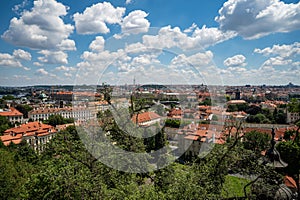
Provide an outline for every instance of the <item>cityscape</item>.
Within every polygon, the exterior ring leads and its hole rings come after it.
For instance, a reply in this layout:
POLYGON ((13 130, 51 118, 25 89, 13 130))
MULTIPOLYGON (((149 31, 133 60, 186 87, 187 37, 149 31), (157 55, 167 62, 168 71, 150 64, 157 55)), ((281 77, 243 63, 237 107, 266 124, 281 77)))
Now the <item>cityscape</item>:
POLYGON ((224 0, 209 2, 175 0, 171 2, 155 0, 125 0, 72 2, 65 0, 22 0, 14 1, 4 0, 1 19, 3 23, 0 27, 0 164, 0 199, 214 199, 300 199, 300 45, 298 36, 300 32, 300 2, 296 0, 267 0, 263 2, 250 0, 224 0))

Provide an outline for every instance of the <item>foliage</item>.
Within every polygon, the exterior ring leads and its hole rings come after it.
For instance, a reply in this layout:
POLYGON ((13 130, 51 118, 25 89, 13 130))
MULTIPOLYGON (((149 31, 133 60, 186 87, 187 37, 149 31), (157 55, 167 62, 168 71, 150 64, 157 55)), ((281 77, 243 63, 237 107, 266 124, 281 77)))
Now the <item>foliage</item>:
POLYGON ((201 102, 200 101, 199 105, 211 106, 212 104, 212 102, 210 98, 206 98, 201 102))
POLYGON ((252 131, 250 132, 245 134, 245 140, 243 143, 245 149, 251 150, 256 153, 259 154, 262 152, 260 151, 266 150, 269 146, 269 142, 271 138, 270 135, 256 131, 252 131))
POLYGON ((74 121, 74 119, 72 118, 65 118, 60 115, 54 114, 56 115, 50 115, 48 119, 49 120, 45 120, 44 123, 51 125, 55 127, 56 125, 60 125, 64 124, 73 123, 74 121))
POLYGON ((12 127, 13 127, 13 126, 6 117, 2 116, 0 116, 0 134, 1 136, 3 132, 8 129, 12 127))
POLYGON ((4 100, 13 100, 16 98, 12 95, 5 95, 1 98, 4 100))
POLYGON ((300 112, 300 101, 294 98, 292 99, 291 99, 290 103, 287 105, 289 113, 290 112, 300 112))
POLYGON ((22 113, 24 118, 28 118, 28 112, 32 110, 33 108, 31 106, 27 105, 18 104, 15 108, 22 113))
POLYGON ((175 119, 166 119, 165 124, 166 127, 177 128, 179 128, 181 123, 181 120, 175 119))
POLYGON ((300 176, 299 178, 300 170, 300 144, 299 142, 295 142, 290 140, 291 141, 281 142, 277 145, 277 148, 280 153, 282 160, 286 162, 288 165, 285 170, 286 173, 294 179, 297 185, 298 189, 298 194, 300 191, 299 184, 300 176))
POLYGON ((227 112, 231 112, 242 111, 246 111, 249 107, 250 106, 246 103, 242 103, 244 104, 229 104, 227 108, 227 112))

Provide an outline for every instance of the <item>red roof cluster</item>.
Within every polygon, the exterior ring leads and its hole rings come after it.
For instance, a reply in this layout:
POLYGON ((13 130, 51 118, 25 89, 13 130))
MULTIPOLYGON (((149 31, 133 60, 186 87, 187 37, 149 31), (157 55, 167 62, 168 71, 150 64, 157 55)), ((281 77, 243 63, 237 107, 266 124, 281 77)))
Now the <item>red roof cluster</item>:
POLYGON ((56 131, 56 130, 53 126, 45 124, 35 121, 36 122, 31 122, 24 124, 20 124, 22 125, 12 128, 8 129, 5 131, 3 136, 0 136, 0 140, 4 143, 3 144, 7 146, 12 142, 15 144, 19 144, 22 140, 23 137, 28 136, 43 136, 57 132, 56 131))

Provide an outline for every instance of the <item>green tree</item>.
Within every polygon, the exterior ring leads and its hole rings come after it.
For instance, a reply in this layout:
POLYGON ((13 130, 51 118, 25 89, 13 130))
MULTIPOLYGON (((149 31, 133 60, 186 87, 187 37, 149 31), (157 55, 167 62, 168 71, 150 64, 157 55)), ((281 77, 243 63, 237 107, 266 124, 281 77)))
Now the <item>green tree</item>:
POLYGON ((285 170, 286 173, 294 179, 297 185, 298 191, 298 195, 300 191, 299 187, 300 185, 299 184, 300 176, 299 178, 300 170, 300 144, 297 142, 292 141, 290 140, 291 141, 281 142, 277 145, 277 148, 280 153, 282 160, 286 162, 288 165, 286 169, 285 170))
POLYGON ((31 106, 27 105, 18 104, 15 108, 22 113, 24 118, 28 118, 28 112, 32 110, 33 108, 31 106))
POLYGON ((12 127, 12 125, 6 117, 2 116, 0 116, 0 134, 1 136, 3 132, 8 129, 12 127))
POLYGON ((251 150, 257 154, 259 154, 262 152, 260 151, 266 150, 269 146, 269 142, 271 138, 268 134, 259 132, 257 131, 252 131, 250 132, 245 134, 244 140, 243 144, 245 149, 247 149, 251 150))

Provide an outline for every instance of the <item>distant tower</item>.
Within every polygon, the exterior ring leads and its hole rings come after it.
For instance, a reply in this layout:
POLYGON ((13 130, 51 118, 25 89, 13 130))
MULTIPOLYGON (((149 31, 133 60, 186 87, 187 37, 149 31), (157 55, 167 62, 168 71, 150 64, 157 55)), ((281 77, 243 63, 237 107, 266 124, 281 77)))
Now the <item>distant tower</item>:
POLYGON ((240 100, 240 90, 238 89, 236 89, 235 94, 235 98, 236 100, 240 100))

